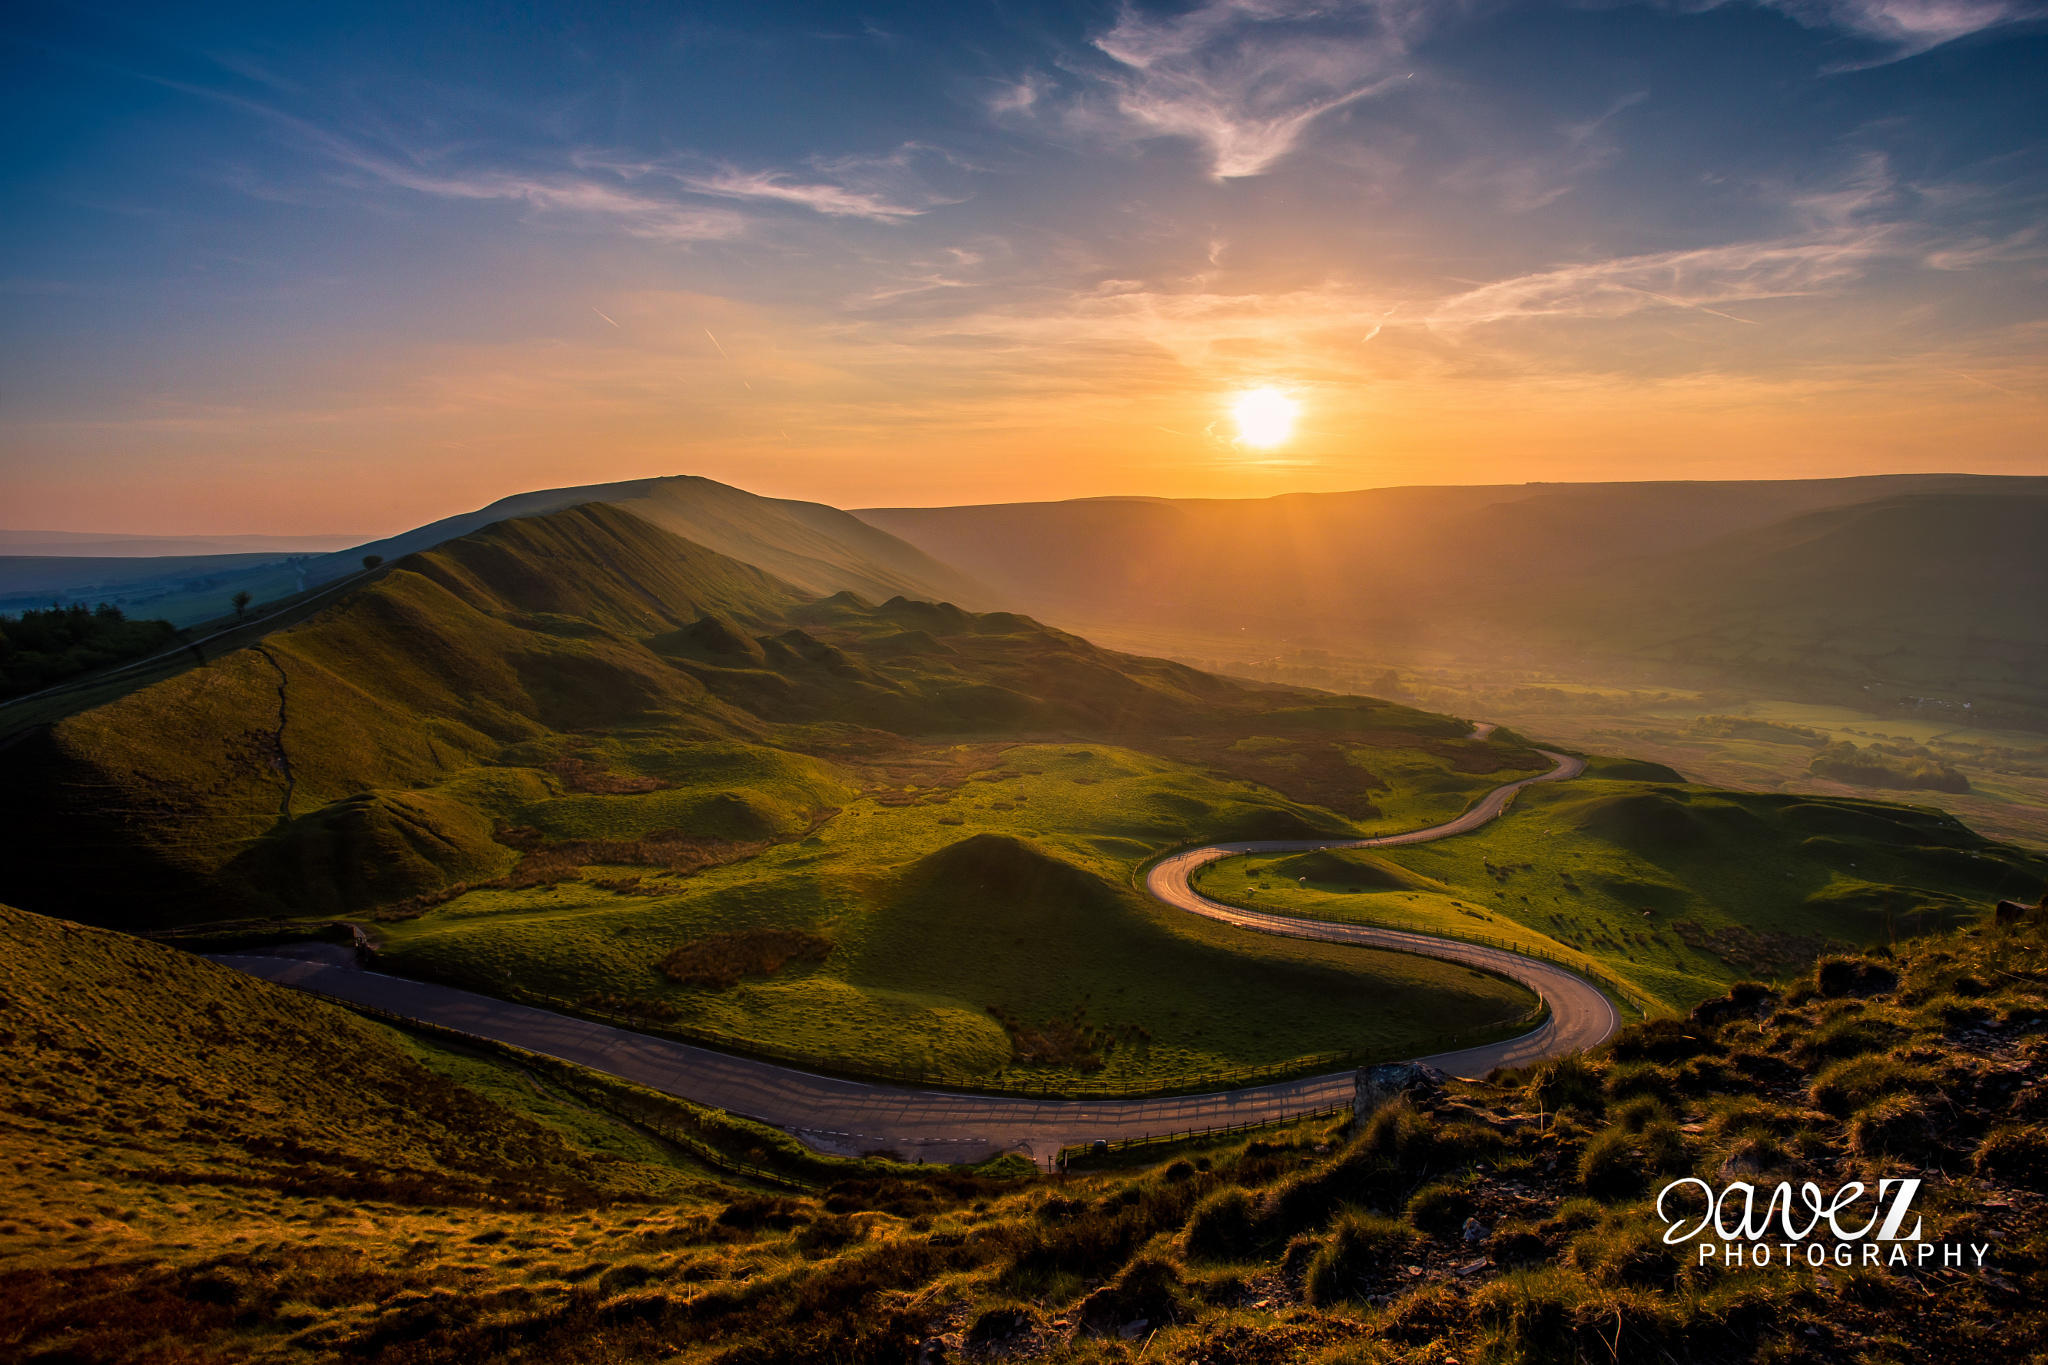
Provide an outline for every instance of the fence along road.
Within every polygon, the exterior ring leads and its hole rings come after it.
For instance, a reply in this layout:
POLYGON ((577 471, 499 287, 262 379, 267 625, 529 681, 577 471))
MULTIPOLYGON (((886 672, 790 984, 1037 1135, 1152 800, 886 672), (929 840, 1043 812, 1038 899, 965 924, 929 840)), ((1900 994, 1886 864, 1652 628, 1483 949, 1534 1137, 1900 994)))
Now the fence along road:
MULTIPOLYGON (((1350 1102, 1355 1074, 1352 1070, 1206 1094, 1118 1099, 1040 1099, 921 1089, 831 1077, 446 986, 360 970, 348 948, 305 943, 262 953, 219 955, 214 960, 255 976, 432 1026, 514 1046, 607 1073, 667 1094, 772 1124, 823 1152, 853 1156, 882 1149, 926 1161, 970 1162, 1011 1151, 1047 1164, 1066 1146, 1282 1120, 1350 1102)), ((1566 780, 1584 772, 1584 761, 1546 752, 1555 765, 1549 773, 1496 788, 1462 817, 1428 829, 1374 839, 1251 842, 1213 845, 1172 855, 1152 868, 1145 885, 1167 905, 1255 931, 1406 951, 1496 971, 1534 989, 1551 1008, 1544 1025, 1517 1039, 1418 1059, 1456 1075, 1479 1076, 1499 1065, 1518 1065, 1593 1046, 1617 1029, 1620 1017, 1597 988, 1564 968, 1495 947, 1398 930, 1296 919, 1223 906, 1194 892, 1187 879, 1199 867, 1233 855, 1416 843, 1472 831, 1498 816, 1517 791, 1533 782, 1566 780)))

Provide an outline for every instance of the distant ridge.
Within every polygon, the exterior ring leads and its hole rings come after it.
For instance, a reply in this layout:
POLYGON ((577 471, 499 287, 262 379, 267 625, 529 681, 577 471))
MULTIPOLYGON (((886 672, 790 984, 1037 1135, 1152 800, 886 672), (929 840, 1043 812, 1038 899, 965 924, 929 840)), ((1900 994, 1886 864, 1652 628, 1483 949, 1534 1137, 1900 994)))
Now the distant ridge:
POLYGON ((0 555, 15 556, 132 558, 245 554, 285 555, 290 554, 321 554, 341 550, 357 543, 362 537, 340 534, 296 536, 240 534, 180 536, 0 529, 0 555))
MULTIPOLYGON (((1258 693, 1175 664, 1114 654, 1011 613, 980 614, 895 593, 878 605, 847 589, 826 597, 656 525, 633 510, 653 500, 585 501, 542 515, 504 518, 390 563, 311 613, 250 645, 61 720, 9 749, 0 820, 44 856, 0 865, 0 895, 131 925, 269 911, 283 903, 336 911, 433 890, 448 881, 501 876, 513 854, 494 840, 493 813, 511 790, 451 795, 452 775, 508 762, 529 766, 571 737, 648 725, 675 739, 757 740, 786 725, 913 736, 1187 726, 1258 693)), ((833 786, 782 812, 734 801, 698 832, 736 840, 786 833, 845 795, 833 786)))
POLYGON ((133 615, 162 617, 181 627, 219 618, 229 613, 235 592, 247 591, 259 606, 360 573, 366 556, 392 561, 445 543, 495 523, 599 503, 620 507, 654 526, 767 571, 802 591, 824 595, 847 590, 878 599, 899 595, 985 607, 999 605, 992 590, 889 533, 824 504, 762 497, 709 479, 684 475, 526 492, 386 538, 312 556, 271 552, 238 561, 210 557, 85 558, 75 549, 53 556, 14 555, 0 542, 0 612, 60 603, 112 601, 133 615))
POLYGON ((898 594, 987 605, 990 591, 926 553, 844 511, 818 503, 764 497, 700 476, 681 475, 524 493, 317 561, 308 574, 315 583, 354 571, 362 555, 375 554, 390 559, 432 547, 495 522, 544 514, 594 502, 617 506, 658 527, 776 575, 796 587, 823 595, 845 589, 880 598, 898 594))
POLYGON ((1022 610, 1115 643, 1249 662, 1321 648, 1371 654, 1382 666, 1444 657, 1491 669, 1504 662, 1597 681, 1646 676, 1683 687, 1730 683, 1818 701, 1915 705, 1920 697, 1999 723, 2048 728, 2048 477, 1927 474, 1818 480, 1418 487, 1238 500, 1120 498, 944 508, 871 508, 858 515, 990 584, 1022 610))

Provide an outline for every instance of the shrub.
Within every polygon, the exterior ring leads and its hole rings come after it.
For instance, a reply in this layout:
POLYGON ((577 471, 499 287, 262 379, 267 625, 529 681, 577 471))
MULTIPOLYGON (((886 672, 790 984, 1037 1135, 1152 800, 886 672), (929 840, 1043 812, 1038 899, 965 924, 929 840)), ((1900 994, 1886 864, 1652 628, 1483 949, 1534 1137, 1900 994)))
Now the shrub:
POLYGON ((1582 1057, 1575 1054, 1545 1064, 1536 1072, 1527 1089, 1528 1098, 1548 1114, 1574 1109, 1593 1115, 1599 1115, 1605 1106, 1599 1073, 1582 1057))
POLYGON ((2010 1126, 1995 1130, 1985 1137, 1974 1155, 1973 1167, 1978 1174, 2038 1189, 2048 1178, 2048 1138, 2038 1128, 2010 1126))
POLYGON ((1700 1036, 1705 1031, 1682 1019, 1660 1018, 1647 1021, 1620 1034, 1614 1041, 1610 1054, 1616 1062, 1652 1061, 1657 1062, 1681 1062, 1702 1052, 1709 1044, 1700 1036))
POLYGON ((1647 1123, 1638 1134, 1637 1148, 1645 1166, 1653 1172, 1670 1175, 1681 1174, 1691 1169, 1693 1157, 1690 1145, 1678 1127, 1667 1120, 1647 1123))
POLYGON ((1405 1224, 1388 1217, 1352 1210, 1337 1219, 1308 1264, 1304 1285, 1308 1301, 1319 1306, 1364 1297, 1386 1274, 1396 1260, 1414 1250, 1417 1235, 1405 1224))
POLYGON ((1639 1193, 1645 1185, 1643 1163, 1633 1135, 1618 1126, 1602 1130, 1583 1150, 1579 1164, 1579 1180, 1589 1194, 1602 1198, 1617 1198, 1639 1193))
POLYGON ((1862 958, 1830 956, 1821 958, 1815 965, 1813 981, 1815 991, 1822 996, 1832 997, 1851 996, 1864 997, 1891 992, 1898 986, 1898 974, 1888 967, 1862 958))
POLYGON ((1319 1225, 1343 1204, 1389 1207, 1398 1202, 1399 1194, 1410 1183, 1398 1168, 1369 1145, 1369 1138, 1361 1138, 1329 1163, 1296 1174, 1279 1183, 1268 1193, 1264 1219, 1266 1233, 1277 1239, 1319 1225))
POLYGON ((1860 1014, 1850 1014, 1831 1019, 1810 1033, 1795 1051, 1810 1064, 1833 1059, 1851 1057, 1888 1048, 1901 1040, 1905 1031, 1896 1024, 1882 1017, 1860 1014))
POLYGON ((1652 1123, 1670 1120, 1670 1109, 1658 1099, 1645 1095, 1631 1099, 1613 1114, 1613 1123, 1632 1133, 1640 1133, 1652 1123))
POLYGON ((1649 1062, 1633 1062, 1614 1065, 1607 1075, 1604 1088, 1610 1099, 1622 1100, 1638 1096, 1662 1096, 1670 1093, 1676 1088, 1674 1075, 1664 1067, 1649 1062))
POLYGON ((1886 1096, 1903 1092, 1924 1093, 1936 1089, 1936 1081, 1932 1073, 1885 1054, 1864 1054, 1829 1066, 1818 1075, 1808 1090, 1809 1098, 1816 1107, 1839 1117, 1855 1112, 1886 1096))
POLYGON ((1419 1230, 1445 1240, 1456 1240, 1466 1220, 1475 1213, 1477 1206, 1472 1197, 1466 1190, 1446 1184, 1431 1184, 1421 1189, 1409 1200, 1406 1211, 1409 1222, 1419 1230))
POLYGON ((1257 1222, 1253 1200, 1242 1188, 1230 1187, 1214 1192, 1197 1204, 1184 1232, 1184 1245, 1190 1258, 1206 1260, 1241 1260, 1252 1254, 1257 1242, 1257 1222))
POLYGON ((1916 1096, 1894 1095, 1873 1104, 1856 1115, 1847 1127, 1851 1151, 1864 1158, 1885 1155, 1924 1160, 1939 1148, 1934 1121, 1924 1101, 1916 1096))
POLYGON ((1149 1250, 1133 1257, 1112 1281, 1090 1294, 1079 1306, 1080 1320, 1091 1330, 1102 1332, 1114 1330, 1127 1323, 1140 1320, 1156 1325, 1183 1317, 1186 1295, 1180 1268, 1169 1259, 1149 1250))

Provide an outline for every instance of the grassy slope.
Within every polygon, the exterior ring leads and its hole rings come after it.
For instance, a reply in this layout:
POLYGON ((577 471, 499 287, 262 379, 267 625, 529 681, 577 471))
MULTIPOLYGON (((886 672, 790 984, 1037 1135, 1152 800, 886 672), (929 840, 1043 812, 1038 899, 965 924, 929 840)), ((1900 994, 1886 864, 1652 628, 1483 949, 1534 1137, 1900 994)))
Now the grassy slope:
MULTIPOLYGON (((711 609, 750 617, 787 605, 789 593, 764 575, 686 544, 612 509, 593 507, 496 527, 408 561, 303 624, 215 662, 67 720, 14 750, 9 814, 50 851, 37 865, 17 868, 12 895, 122 922, 219 914, 222 901, 245 912, 261 908, 245 878, 219 876, 285 815, 312 815, 333 802, 422 786, 555 729, 603 724, 704 697, 704 690, 621 633, 674 628, 711 609), (70 880, 77 868, 95 864, 105 849, 107 886, 70 880), (39 868, 59 877, 57 885, 37 884, 39 868)), ((461 876, 482 856, 473 827, 429 828, 425 843, 450 850, 450 871, 461 876)), ((429 850, 393 869, 386 879, 398 895, 440 883, 439 854, 429 850)))
POLYGON ((1470 742, 1460 722, 1371 701, 1246 688, 1173 664, 1112 654, 1026 618, 895 598, 876 606, 847 593, 818 601, 610 507, 592 506, 500 525, 407 560, 318 616, 247 651, 61 724, 10 802, 49 856, 9 870, 17 896, 122 923, 220 918, 224 913, 377 914, 395 966, 479 985, 648 1004, 696 1030, 747 1043, 902 1068, 995 1073, 1037 1032, 1061 1038, 1055 1066, 1144 1082, 1336 1051, 1426 1049, 1440 1035, 1501 1024, 1529 1003, 1520 989, 1434 964, 1235 936, 1161 915, 1128 885, 1135 865, 1158 848, 1199 838, 1354 829, 1445 813, 1541 760, 1514 741, 1470 742), (1079 879, 1053 928, 1033 895, 982 900, 912 869, 980 833, 1005 835, 1079 879), (831 940, 830 956, 751 971, 735 986, 675 986, 658 966, 676 948, 766 930, 805 930, 831 940), (1036 946, 990 958, 982 929, 1036 946), (915 921, 921 955, 882 950, 915 921), (1173 965, 1165 980, 1133 970, 1154 957, 1173 965), (1072 750, 1042 744, 1047 736, 1090 737, 1072 750), (946 895, 976 914, 939 914, 946 895), (1200 1004, 1172 982, 1200 982, 1200 1004))
MULTIPOLYGON (((1211 834, 1254 835, 1312 828, 1316 811, 1122 747, 1070 744, 961 748, 956 767, 918 771, 918 783, 873 781, 809 836, 682 878, 617 864, 547 888, 474 890, 421 917, 377 926, 398 968, 488 983, 510 979, 561 995, 608 994, 662 1003, 693 1027, 780 1047, 833 1053, 895 1068, 997 1072, 1011 1051, 991 1005, 1038 1026, 1078 1018, 1114 1038, 1102 1078, 1149 1080, 1357 1047, 1422 1048, 1440 1034, 1514 1016, 1529 1002, 1517 988, 1437 963, 1238 933, 1155 908, 1131 885, 1131 872, 1152 850, 1211 834), (820 932, 836 945, 829 958, 720 990, 673 985, 654 966, 677 946, 762 927, 820 932), (637 875, 639 883, 619 891, 598 883, 637 875)), ((535 802, 514 817, 554 831, 636 836, 660 818, 646 809, 689 789, 630 797, 564 797, 535 802)))
MULTIPOLYGON (((425 1359, 474 1359, 499 1353, 473 1346, 439 1357, 427 1343, 453 1323, 561 1319, 655 1279, 705 1283, 803 1265, 808 1225, 826 1216, 817 1199, 773 1196, 714 1174, 611 1110, 620 1102, 676 1111, 549 1062, 450 1051, 305 996, 148 942, 0 906, 0 1358, 164 1361, 373 1357, 402 1343, 425 1359)), ((889 1180, 890 1166, 805 1157, 796 1162, 814 1180, 889 1180)), ((726 1138, 760 1161, 762 1141, 728 1120, 726 1138)), ((897 1195, 913 1205, 931 1196, 916 1185, 897 1195)), ((816 1242, 838 1246, 836 1222, 816 1242)), ((981 1188, 963 1175, 947 1188, 981 1188)))
POLYGON ((1828 944, 1868 945, 1950 924, 1992 898, 2037 897, 2048 874, 2048 858, 1981 839, 1939 812, 1848 799, 1737 793, 1681 784, 1602 779, 1598 768, 1589 780, 1524 792, 1508 817, 1477 833, 1442 843, 1304 860, 1241 858, 1206 870, 1200 888, 1221 899, 1289 913, 1348 920, 1409 922, 1455 934, 1487 934, 1593 965, 1670 1006, 1683 1008, 1741 978, 1796 969, 1828 944))
MULTIPOLYGON (((447 1058, 388 1028, 194 957, 121 935, 0 907, 0 1028, 7 1103, 0 1136, 9 1152, 0 1206, 10 1211, 6 1265, 66 1263, 76 1245, 140 1247, 173 1239, 195 1200, 222 1215, 235 1208, 308 1223, 322 1200, 443 1207, 559 1209, 627 1199, 693 1200, 697 1182, 688 1171, 606 1124, 559 1122, 568 1111, 494 1079, 490 1096, 449 1079, 447 1058), (604 1147, 625 1147, 633 1159, 623 1161, 604 1147)), ((479 1080, 478 1063, 454 1068, 479 1080)))
MULTIPOLYGON (((1143 1358, 1176 1364, 1668 1360, 1689 1364, 2026 1358, 2047 1332, 2048 1222, 2043 1215, 2048 939, 2039 920, 2004 931, 1947 932, 1862 961, 1833 961, 1801 982, 1721 999, 1692 1019, 1631 1027, 1593 1058, 1399 1100, 1359 1130, 1331 1122, 1147 1154, 1060 1180, 868 1176, 808 1198, 717 1197, 659 1207, 617 1202, 549 1212, 448 1202, 421 1206, 176 1186, 135 1236, 151 1187, 132 1184, 127 1133, 106 1141, 96 1115, 70 1118, 63 1172, 12 1191, 0 1246, 0 1351, 23 1358, 322 1361, 399 1354, 410 1361, 709 1362, 989 1357, 1093 1365, 1143 1358), (1700 1267, 1688 1246, 1664 1247, 1652 1201, 1662 1182, 1680 1175, 1837 1184, 1911 1174, 1927 1181, 1915 1205, 1930 1241, 1990 1244, 1987 1270, 1700 1267), (1485 1239, 1463 1240, 1468 1215, 1485 1239)), ((86 1014, 100 982, 73 957, 38 964, 70 982, 36 998, 46 1013, 86 1014)), ((118 1091, 129 1082, 121 1050, 69 1056, 85 1087, 118 1091)), ((50 1149, 47 1126, 24 1148, 18 1109, 0 1131, 31 1162, 50 1149)), ((204 1084, 211 1062, 182 1058, 183 1073, 204 1084)))
POLYGON ((1553 693, 1534 702, 1507 694, 1494 699, 1462 698, 1463 703, 1562 742, 1608 752, 1624 752, 1668 763, 1703 785, 1935 803, 1991 837, 2048 847, 2048 735, 1966 725, 1967 714, 1948 707, 1908 708, 1880 714, 1858 709, 1786 702, 1710 703, 1698 696, 1652 696, 1639 701, 1626 694, 1594 695, 1574 704, 1553 693), (1850 784, 1813 775, 1810 764, 1820 739, 1920 748, 1966 775, 1970 792, 1905 792, 1850 784))

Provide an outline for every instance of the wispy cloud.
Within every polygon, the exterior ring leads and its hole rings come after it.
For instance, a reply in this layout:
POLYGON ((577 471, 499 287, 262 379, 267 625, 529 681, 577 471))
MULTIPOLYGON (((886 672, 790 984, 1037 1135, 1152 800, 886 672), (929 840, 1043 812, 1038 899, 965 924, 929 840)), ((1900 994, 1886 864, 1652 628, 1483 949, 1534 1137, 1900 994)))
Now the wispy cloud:
POLYGON ((336 156, 347 165, 392 186, 435 197, 456 200, 517 202, 543 212, 572 215, 613 223, 631 236, 672 243, 730 239, 744 234, 748 220, 732 210, 679 203, 584 174, 465 171, 442 172, 349 149, 337 149, 336 156))
POLYGON ((1869 154, 1831 185, 1784 195, 1785 211, 1799 227, 1772 237, 1680 250, 1625 255, 1554 267, 1484 284, 1444 299, 1428 313, 1430 326, 1454 328, 1529 318, 1618 318, 1660 307, 1695 310, 1745 323, 1751 320, 1723 310, 1732 305, 1829 292, 1850 286, 1882 258, 1905 258, 1925 249, 1922 236, 1905 228, 1898 214, 1909 195, 1883 157, 1869 154))
POLYGON ((1847 230, 1811 238, 1747 243, 1622 257, 1538 271, 1482 285, 1446 299, 1429 312, 1431 326, 1460 327, 1531 318, 1616 318, 1658 307, 1686 308, 1746 321, 1722 310, 1736 304, 1812 294, 1838 287, 1860 276, 1873 260, 1890 251, 1891 234, 1883 227, 1847 230))
POLYGON ((1313 121, 1405 78, 1410 45, 1433 11, 1423 0, 1212 0, 1172 18, 1152 18, 1130 8, 1094 45, 1117 64, 1108 75, 1118 113, 1141 135, 1192 139, 1204 149, 1216 179, 1259 175, 1288 155, 1313 121))
POLYGON ((751 202, 788 205, 829 217, 847 217, 898 223, 960 200, 933 191, 917 164, 937 162, 956 167, 963 164, 939 149, 920 143, 907 143, 888 154, 808 158, 802 171, 748 169, 695 156, 631 160, 585 152, 576 159, 579 167, 606 171, 632 182, 658 181, 673 184, 691 194, 751 202))
POLYGON ((1811 28, 1832 28, 1884 45, 1888 50, 1887 60, 1902 59, 1982 31, 2015 23, 2048 18, 2048 4, 2040 0, 1759 0, 1811 28))
POLYGON ((769 201, 796 205, 827 216, 855 217, 887 222, 898 221, 928 212, 929 205, 896 203, 881 194, 836 184, 798 181, 784 172, 745 171, 725 167, 712 173, 682 177, 681 184, 699 194, 743 200, 769 201))

